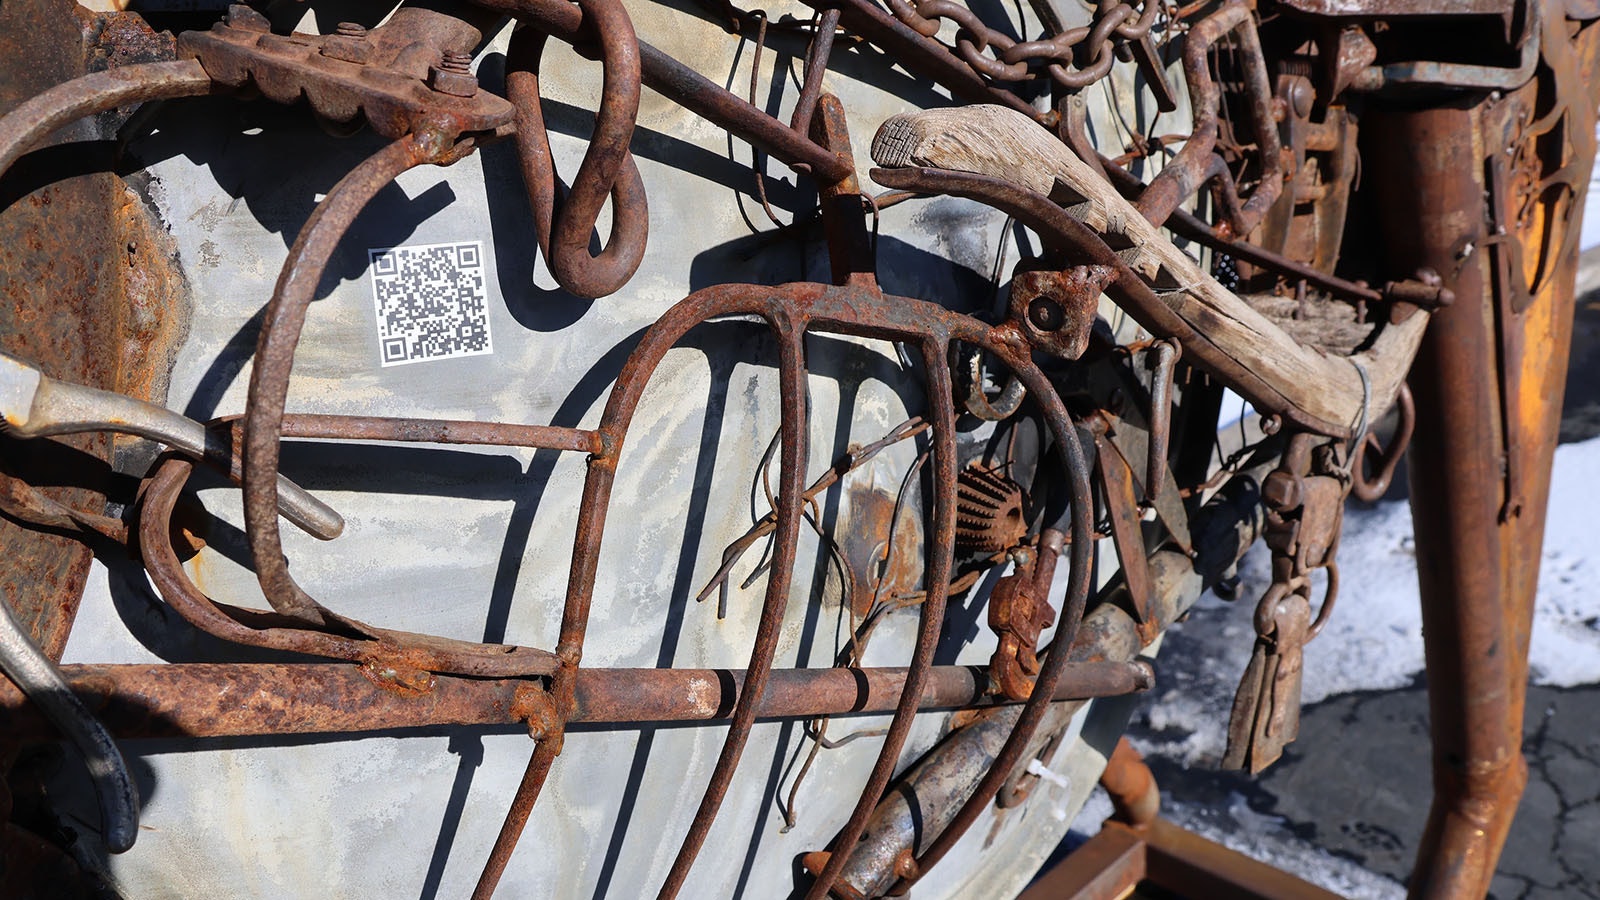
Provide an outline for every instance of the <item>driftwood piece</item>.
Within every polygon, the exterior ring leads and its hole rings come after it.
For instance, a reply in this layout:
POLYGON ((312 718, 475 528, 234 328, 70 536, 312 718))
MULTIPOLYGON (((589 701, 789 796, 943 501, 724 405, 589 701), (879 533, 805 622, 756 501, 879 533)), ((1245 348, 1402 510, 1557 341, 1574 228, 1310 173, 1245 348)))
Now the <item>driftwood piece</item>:
POLYGON ((1365 400, 1367 421, 1374 421, 1389 408, 1413 359, 1429 317, 1424 311, 1401 323, 1385 325, 1367 350, 1351 356, 1334 355, 1297 341, 1274 322, 1217 282, 1070 150, 1029 118, 1005 107, 980 105, 922 111, 894 116, 882 124, 871 147, 874 161, 884 168, 918 166, 985 175, 1001 179, 1050 198, 1104 239, 1176 315, 1310 418, 1354 428, 1362 418, 1365 400))

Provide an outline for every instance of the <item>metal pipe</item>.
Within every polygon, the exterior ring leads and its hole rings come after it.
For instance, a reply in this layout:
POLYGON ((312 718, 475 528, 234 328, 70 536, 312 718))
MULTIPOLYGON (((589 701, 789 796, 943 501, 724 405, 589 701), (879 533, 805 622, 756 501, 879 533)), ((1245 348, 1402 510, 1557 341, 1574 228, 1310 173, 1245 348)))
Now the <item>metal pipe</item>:
MULTIPOLYGON (((1526 277, 1520 268, 1497 286, 1483 244, 1496 226, 1485 206, 1485 159, 1502 151, 1501 129, 1484 123, 1505 108, 1480 97, 1432 109, 1375 108, 1363 122, 1363 138, 1378 150, 1364 158, 1374 186, 1383 196, 1407 198, 1382 220, 1391 269, 1437 268, 1457 302, 1435 312, 1411 373, 1417 420, 1409 462, 1422 606, 1433 752, 1434 796, 1410 884, 1411 897, 1479 896, 1486 893, 1528 775, 1521 749, 1529 634, 1572 323, 1575 253, 1564 254, 1555 277, 1524 312, 1515 312, 1506 294, 1510 280, 1526 277), (1541 353, 1501 352, 1533 340, 1541 353)), ((1537 246, 1545 238, 1537 230, 1575 226, 1582 199, 1564 224, 1538 216, 1530 234, 1508 221, 1509 239, 1537 246)), ((1574 154, 1585 172, 1593 157, 1592 117, 1570 126, 1582 139, 1574 154)), ((1564 43, 1547 51, 1552 61, 1573 51, 1564 43)), ((1592 31, 1582 46, 1591 64, 1596 46, 1592 31)), ((1506 101, 1532 104, 1535 87, 1506 101)), ((1585 91, 1576 89, 1566 100, 1576 109, 1585 91)), ((1571 83, 1556 64, 1558 86, 1571 83)))
MULTIPOLYGON (((294 734, 349 735, 452 725, 506 726, 526 723, 536 695, 548 696, 539 679, 434 676, 423 690, 403 693, 379 687, 360 666, 344 663, 256 664, 187 663, 183 664, 71 664, 58 667, 63 688, 118 740, 242 737, 294 734)), ((603 726, 727 721, 746 690, 746 671, 724 669, 582 669, 578 675, 572 724, 603 726)), ((876 715, 891 712, 900 700, 909 670, 905 667, 773 669, 755 715, 760 720, 876 715)), ((978 708, 1012 703, 990 692, 987 671, 974 665, 929 667, 915 702, 918 711, 978 708)), ((1150 689, 1154 673, 1145 663, 1103 662, 1071 663, 1057 688, 1056 701, 1121 695, 1150 689)), ((21 691, 0 680, 0 729, 20 740, 48 739, 57 733, 53 718, 21 691)))

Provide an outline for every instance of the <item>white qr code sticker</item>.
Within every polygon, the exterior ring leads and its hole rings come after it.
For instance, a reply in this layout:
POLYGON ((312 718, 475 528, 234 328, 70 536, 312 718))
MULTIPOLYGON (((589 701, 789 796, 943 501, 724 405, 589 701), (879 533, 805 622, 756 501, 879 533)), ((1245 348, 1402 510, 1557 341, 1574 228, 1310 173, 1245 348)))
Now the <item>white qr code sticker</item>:
POLYGON ((368 250, 381 363, 384 367, 492 353, 482 242, 467 242, 374 249, 368 250))

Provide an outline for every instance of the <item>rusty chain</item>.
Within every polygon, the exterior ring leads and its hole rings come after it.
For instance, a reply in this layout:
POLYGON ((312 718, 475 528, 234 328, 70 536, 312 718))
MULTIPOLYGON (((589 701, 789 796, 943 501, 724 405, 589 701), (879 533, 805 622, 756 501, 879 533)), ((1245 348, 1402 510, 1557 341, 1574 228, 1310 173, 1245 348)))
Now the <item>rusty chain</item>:
POLYGON ((973 10, 957 0, 885 0, 896 19, 925 37, 934 38, 941 29, 941 20, 949 20, 959 26, 954 44, 958 56, 979 73, 994 81, 1016 83, 1038 80, 1041 70, 1062 87, 1076 91, 1104 77, 1115 61, 1117 48, 1125 43, 1147 41, 1163 4, 1157 0, 1136 0, 1132 2, 1100 1, 1089 25, 1066 29, 1050 37, 1021 42, 985 24, 973 10))

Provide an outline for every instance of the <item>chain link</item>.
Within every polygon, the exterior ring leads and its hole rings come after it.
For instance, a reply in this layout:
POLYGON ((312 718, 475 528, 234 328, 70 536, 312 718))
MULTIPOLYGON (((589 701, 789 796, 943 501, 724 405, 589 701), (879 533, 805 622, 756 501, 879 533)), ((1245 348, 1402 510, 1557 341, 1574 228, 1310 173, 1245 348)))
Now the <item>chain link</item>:
POLYGON ((1096 82, 1110 70, 1118 45, 1146 40, 1164 3, 1160 0, 1134 0, 1130 2, 1100 1, 1089 25, 1068 29, 1048 38, 1019 42, 985 24, 970 8, 958 0, 884 0, 896 19, 925 37, 934 38, 941 29, 941 20, 953 21, 958 27, 955 42, 956 54, 981 75, 998 82, 1017 83, 1036 80, 1044 73, 1062 87, 1077 90, 1096 82))

